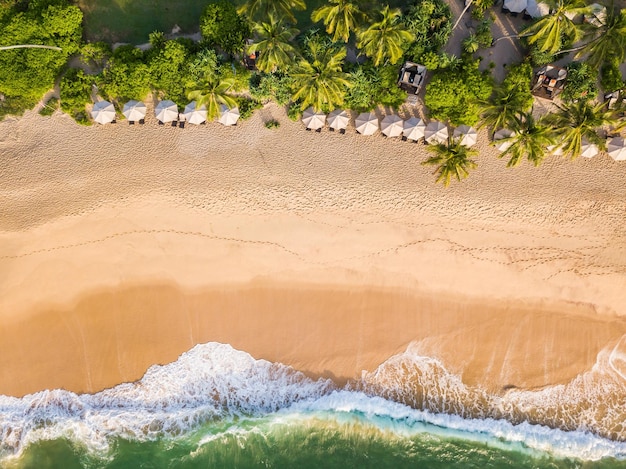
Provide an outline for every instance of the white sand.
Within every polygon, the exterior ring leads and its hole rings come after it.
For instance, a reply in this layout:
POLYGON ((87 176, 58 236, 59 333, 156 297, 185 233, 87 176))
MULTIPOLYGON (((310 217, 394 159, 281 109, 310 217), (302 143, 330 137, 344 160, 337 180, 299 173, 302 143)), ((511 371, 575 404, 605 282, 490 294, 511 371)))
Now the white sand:
MULTIPOLYGON (((113 125, 82 128, 61 114, 48 118, 32 115, 0 123, 0 315, 13 345, 28 339, 29 323, 57 311, 69 311, 84 297, 133 285, 171 284, 188 292, 260 282, 265 285, 314 285, 351 291, 398 289, 405 295, 419 292, 416 311, 432 298, 452 296, 455 305, 467 303, 467 312, 480 310, 480 304, 499 304, 503 316, 514 322, 516 304, 543 312, 557 310, 609 331, 585 342, 569 343, 570 349, 583 349, 565 374, 530 369, 522 385, 541 386, 569 378, 592 365, 600 348, 613 345, 622 336, 626 311, 626 164, 613 162, 607 155, 570 162, 552 157, 538 169, 525 164, 510 170, 487 143, 485 132, 479 133, 479 166, 466 181, 446 189, 434 183, 433 168, 419 165, 429 155, 423 145, 355 134, 350 128, 347 134, 305 132, 301 124, 290 122, 280 108, 270 105, 236 127, 228 129, 217 124, 179 129, 158 126, 150 118, 144 126, 113 125), (271 118, 280 120, 281 128, 268 131, 262 122, 271 118)), ((401 349, 413 338, 429 342, 429 349, 470 380, 496 388, 521 370, 505 371, 507 357, 497 371, 481 374, 485 363, 470 369, 452 338, 472 321, 440 337, 434 325, 430 339, 417 332, 398 339, 386 336, 370 359, 332 368, 314 367, 310 357, 324 357, 323 344, 315 351, 278 350, 271 344, 238 343, 274 359, 341 376, 353 376, 401 349)), ((2 366, 18 383, 0 390, 17 394, 51 385, 51 377, 66 361, 41 363, 42 353, 32 355, 4 346, 2 366)), ((151 343, 131 372, 112 371, 103 379, 53 382, 74 389, 91 391, 123 379, 137 379, 148 364, 172 359, 173 348, 166 353, 151 343)), ((81 309, 80 330, 69 326, 58 334, 75 337, 91 327, 85 347, 97 339, 102 322, 89 323, 89 312, 81 309)), ((541 335, 545 322, 533 321, 529 330, 521 319, 502 328, 510 338, 541 335)), ((503 358, 515 353, 505 337, 497 343, 503 358)), ((188 343, 214 339, 206 328, 188 343)), ((102 364, 86 357, 85 376, 102 364)), ((550 324, 546 341, 559 336, 559 324, 550 324)), ((329 336, 332 322, 326 321, 315 337, 329 336)), ((354 317, 348 314, 331 319, 354 325, 354 317)), ((377 335, 366 327, 354 340, 377 335)), ((313 328, 304 316, 301 335, 313 328)), ((553 350, 546 344, 546 353, 564 353, 567 347, 553 350)), ((350 307, 358 312, 360 301, 352 299, 350 307)), ((177 341, 176 354, 189 345, 177 341)), ((384 302, 377 306, 384 322, 384 302)), ((70 313, 55 313, 62 322, 70 313)), ((436 312, 426 318, 437 324, 436 312)), ((570 331, 572 341, 581 339, 570 331)))

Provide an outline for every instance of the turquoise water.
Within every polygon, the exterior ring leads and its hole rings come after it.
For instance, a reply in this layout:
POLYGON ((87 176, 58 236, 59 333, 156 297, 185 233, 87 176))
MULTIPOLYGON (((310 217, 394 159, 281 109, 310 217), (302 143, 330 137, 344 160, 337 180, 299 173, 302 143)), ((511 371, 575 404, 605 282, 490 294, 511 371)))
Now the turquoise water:
POLYGON ((503 419, 474 419, 416 409, 371 393, 349 389, 338 389, 328 380, 313 381, 287 366, 259 360, 223 344, 206 344, 195 347, 170 365, 152 367, 140 382, 121 385, 93 395, 79 395, 59 390, 42 392, 19 399, 0 395, 0 467, 8 469, 138 468, 534 468, 626 468, 626 443, 606 439, 584 431, 566 431, 525 422, 515 425, 503 419))

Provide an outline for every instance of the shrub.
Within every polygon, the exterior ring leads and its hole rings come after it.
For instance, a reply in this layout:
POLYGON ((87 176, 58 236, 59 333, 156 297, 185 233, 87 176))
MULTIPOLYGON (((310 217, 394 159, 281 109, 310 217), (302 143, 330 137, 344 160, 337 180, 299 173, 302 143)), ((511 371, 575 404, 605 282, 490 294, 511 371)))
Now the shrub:
POLYGON ((531 62, 534 67, 540 67, 551 63, 555 61, 555 56, 547 52, 543 52, 538 49, 537 46, 534 45, 530 47, 529 52, 531 62))
POLYGON ((237 13, 235 6, 229 0, 212 0, 205 9, 200 19, 200 30, 203 38, 209 45, 218 47, 228 54, 235 54, 240 52, 244 49, 245 41, 251 34, 250 28, 247 21, 237 13))
POLYGON ((440 50, 447 42, 452 32, 451 11, 448 5, 441 0, 418 0, 408 11, 403 17, 403 21, 409 31, 415 35, 416 39, 413 44, 409 47, 407 54, 410 57, 418 57, 427 52, 435 52, 440 50))
POLYGON ((239 96, 236 98, 238 107, 240 114, 240 119, 245 120, 251 117, 254 111, 262 107, 260 101, 243 96, 239 96))
POLYGON ((484 19, 479 25, 476 31, 476 39, 478 43, 481 48, 488 48, 492 46, 493 36, 491 32, 491 26, 492 22, 488 19, 484 19))
POLYGON ((144 61, 144 55, 141 50, 131 45, 127 45, 116 48, 103 71, 99 86, 100 92, 110 100, 115 101, 127 101, 132 99, 143 100, 150 91, 150 72, 148 67, 144 61))
POLYGON ((269 129, 272 129, 280 127, 280 123, 278 121, 274 120, 270 120, 264 123, 265 127, 269 129))
POLYGON ((597 71, 584 62, 572 62, 567 67, 568 74, 564 89, 561 98, 565 101, 572 101, 582 99, 592 99, 597 92, 596 86, 597 76, 597 71))
POLYGON ((601 68, 601 75, 600 84, 604 92, 611 92, 623 89, 625 85, 619 68, 619 64, 615 62, 609 62, 604 64, 601 68))
POLYGON ((250 92, 253 97, 262 100, 273 100, 281 105, 286 105, 291 99, 291 88, 294 80, 288 75, 278 72, 274 72, 269 74, 261 73, 254 74, 250 77, 249 84, 250 92))
POLYGON ((356 68, 350 75, 349 80, 352 85, 348 90, 345 97, 344 102, 345 107, 360 112, 365 112, 371 110, 379 105, 384 105, 396 108, 403 104, 406 98, 406 94, 397 87, 397 80, 398 66, 392 66, 374 67, 370 64, 356 68))
POLYGON ((86 104, 91 101, 91 91, 95 76, 86 75, 82 70, 73 68, 68 70, 62 79, 60 85, 61 109, 72 117, 79 123, 88 125, 90 122, 87 115, 86 108, 86 104))
POLYGON ((287 112, 289 119, 295 122, 299 121, 301 119, 302 113, 301 107, 300 103, 294 102, 293 102, 288 105, 287 112))
POLYGON ((478 60, 474 60, 469 57, 464 57, 463 61, 458 69, 449 68, 437 70, 433 75, 430 83, 426 89, 425 102, 433 118, 451 122, 456 125, 474 125, 479 119, 479 110, 478 101, 486 101, 492 93, 493 81, 489 75, 478 70, 478 60))

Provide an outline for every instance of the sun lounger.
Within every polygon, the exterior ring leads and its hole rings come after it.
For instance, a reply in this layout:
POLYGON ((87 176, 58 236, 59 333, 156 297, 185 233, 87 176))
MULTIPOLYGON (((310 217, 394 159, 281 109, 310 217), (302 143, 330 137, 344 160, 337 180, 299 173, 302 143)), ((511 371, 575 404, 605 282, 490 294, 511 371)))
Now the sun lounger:
POLYGON ((164 126, 163 125, 165 124, 161 121, 158 121, 158 125, 164 126))
POLYGON ((172 127, 177 127, 178 123, 177 121, 172 121, 171 124, 172 127))
POLYGON ((141 125, 145 124, 145 119, 140 119, 139 122, 140 126, 141 125))
POLYGON ((319 128, 315 130, 317 133, 321 133, 322 128, 319 128))
POLYGON ((133 121, 128 121, 129 125, 133 125, 136 123, 133 121))
POLYGON ((346 129, 341 129, 339 130, 340 134, 344 134, 346 133, 346 129))

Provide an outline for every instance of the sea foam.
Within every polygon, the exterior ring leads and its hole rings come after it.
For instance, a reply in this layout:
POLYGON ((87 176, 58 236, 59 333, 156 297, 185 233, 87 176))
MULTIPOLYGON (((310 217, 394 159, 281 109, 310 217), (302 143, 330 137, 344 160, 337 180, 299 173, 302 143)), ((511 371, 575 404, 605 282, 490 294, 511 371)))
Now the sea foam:
MULTIPOLYGON (((362 383, 357 383, 355 388, 338 390, 330 380, 313 380, 288 366, 256 359, 225 344, 209 343, 196 346, 172 364, 151 367, 140 381, 121 385, 92 395, 57 390, 45 391, 19 398, 0 396, 0 457, 15 457, 32 442, 49 439, 67 438, 95 453, 106 455, 114 438, 122 438, 143 441, 161 438, 179 438, 206 423, 222 419, 259 418, 279 421, 322 414, 330 418, 357 417, 383 430, 405 435, 426 432, 484 442, 496 446, 504 444, 509 449, 528 448, 538 451, 547 451, 556 456, 595 460, 605 457, 626 458, 626 443, 609 440, 585 431, 565 431, 525 422, 515 424, 504 419, 484 418, 466 418, 451 412, 456 408, 445 403, 487 395, 471 389, 464 389, 460 379, 448 373, 437 360, 407 352, 391 359, 371 376, 365 375, 362 383), (402 386, 413 380, 415 369, 428 370, 421 375, 422 396, 436 403, 433 411, 403 404, 399 398, 410 389, 402 386), (392 369, 397 377, 388 381, 386 389, 372 377, 391 376, 392 369), (446 406, 442 411, 436 410, 439 404, 446 406)), ((528 400, 534 406, 539 395, 528 400)))

